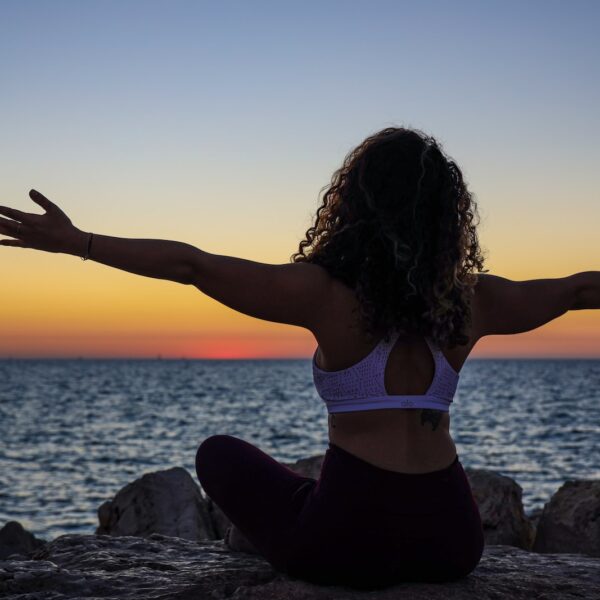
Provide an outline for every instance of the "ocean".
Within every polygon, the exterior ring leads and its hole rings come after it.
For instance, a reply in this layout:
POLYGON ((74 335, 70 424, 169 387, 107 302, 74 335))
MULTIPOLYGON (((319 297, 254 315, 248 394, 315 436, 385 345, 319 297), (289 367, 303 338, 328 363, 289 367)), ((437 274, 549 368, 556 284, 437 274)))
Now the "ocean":
MULTIPOLYGON (((186 468, 197 482, 193 463, 198 445, 209 435, 224 433, 243 438, 284 463, 325 452, 327 445, 327 412, 313 386, 310 359, 236 360, 6 359, 0 361, 0 527, 8 520, 16 520, 39 537, 50 539, 65 533, 93 533, 97 524, 97 507, 124 486, 146 472, 178 466, 186 468)), ((458 390, 451 408, 451 431, 464 467, 487 468, 512 477, 521 485, 526 512, 542 506, 566 479, 600 479, 600 360, 574 359, 469 359, 462 369, 458 390)))

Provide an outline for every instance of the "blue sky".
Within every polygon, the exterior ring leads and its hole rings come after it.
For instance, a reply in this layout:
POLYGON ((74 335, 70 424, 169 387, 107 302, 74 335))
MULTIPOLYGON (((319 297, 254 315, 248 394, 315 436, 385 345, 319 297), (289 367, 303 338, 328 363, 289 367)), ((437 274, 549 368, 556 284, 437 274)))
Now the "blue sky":
MULTIPOLYGON (((391 123, 419 127, 438 137, 475 183, 513 177, 534 179, 549 170, 568 169, 588 183, 598 159, 600 80, 598 75, 600 2, 388 2, 224 3, 184 2, 29 2, 4 2, 1 7, 0 60, 3 82, 1 123, 3 134, 2 162, 9 171, 3 193, 23 195, 29 184, 79 194, 87 188, 110 192, 107 201, 135 211, 146 192, 153 201, 169 191, 169 203, 188 211, 206 189, 226 187, 227 199, 249 189, 262 208, 291 210, 292 223, 316 202, 316 194, 349 149, 368 134, 391 123), (289 207, 280 192, 287 188, 304 195, 303 213, 289 207), (276 187, 279 193, 260 196, 260 188, 276 187), (122 184, 124 195, 117 200, 114 187, 122 184)), ((83 214, 92 209, 81 199, 83 214)))

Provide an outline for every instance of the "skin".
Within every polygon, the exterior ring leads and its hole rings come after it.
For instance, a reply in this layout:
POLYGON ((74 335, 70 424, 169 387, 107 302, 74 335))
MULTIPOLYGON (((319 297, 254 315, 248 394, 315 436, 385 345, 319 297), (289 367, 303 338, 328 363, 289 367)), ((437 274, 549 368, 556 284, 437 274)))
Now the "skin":
MULTIPOLYGON (((316 357, 317 365, 325 370, 337 370, 349 367, 365 357, 376 345, 384 332, 370 337, 356 320, 357 301, 352 290, 332 277, 320 266, 307 263, 265 264, 240 258, 211 254, 188 244, 170 240, 120 238, 94 233, 89 259, 128 272, 194 286, 200 291, 232 309, 255 318, 302 327, 312 333, 318 346, 316 357)), ((584 271, 564 277, 515 281, 497 275, 479 274, 472 302, 472 317, 466 345, 441 350, 451 368, 458 373, 478 340, 487 335, 508 335, 533 330, 571 310, 600 309, 600 271, 584 271)), ((419 473, 442 469, 454 460, 456 449, 449 430, 450 413, 427 409, 383 409, 329 414, 329 437, 332 442, 370 463, 392 471, 419 473)), ((0 245, 81 256, 85 255, 90 234, 75 227, 60 207, 32 189, 29 197, 44 209, 44 214, 27 213, 0 205, 0 234, 11 238, 0 240, 0 245)), ((425 340, 409 335, 402 335, 391 350, 385 370, 384 382, 387 394, 424 394, 435 373, 433 359, 425 340)))

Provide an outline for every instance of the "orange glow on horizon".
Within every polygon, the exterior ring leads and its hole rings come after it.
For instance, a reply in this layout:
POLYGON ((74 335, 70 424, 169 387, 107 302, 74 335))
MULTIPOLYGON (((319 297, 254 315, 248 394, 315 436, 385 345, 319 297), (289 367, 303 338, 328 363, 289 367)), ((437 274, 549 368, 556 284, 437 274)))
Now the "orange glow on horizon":
MULTIPOLYGON (((34 334, 2 336, 0 340, 0 358, 127 358, 246 359, 311 358, 317 344, 311 333, 301 329, 271 324, 274 330, 267 334, 248 332, 216 334, 183 334, 159 332, 94 332, 89 335, 75 334, 34 334)), ((516 335, 502 336, 489 336, 479 341, 469 358, 600 358, 600 336, 597 318, 593 327, 569 327, 567 323, 552 323, 534 331, 516 335)))
MULTIPOLYGON (((172 358, 209 359, 311 358, 317 343, 311 333, 300 328, 255 319, 232 310, 206 296, 192 286, 183 286, 172 282, 139 277, 95 263, 83 264, 74 257, 58 257, 48 254, 32 253, 18 256, 23 260, 5 263, 4 278, 11 283, 2 292, 3 321, 0 336, 0 358, 69 358, 78 357, 101 358, 172 358)), ((480 341, 471 354, 471 358, 534 357, 565 357, 600 358, 600 310, 569 311, 570 312, 534 331, 516 335, 487 337, 480 341)), ((510 269, 493 269, 511 278, 510 269)), ((264 262, 278 262, 264 257, 264 262)))

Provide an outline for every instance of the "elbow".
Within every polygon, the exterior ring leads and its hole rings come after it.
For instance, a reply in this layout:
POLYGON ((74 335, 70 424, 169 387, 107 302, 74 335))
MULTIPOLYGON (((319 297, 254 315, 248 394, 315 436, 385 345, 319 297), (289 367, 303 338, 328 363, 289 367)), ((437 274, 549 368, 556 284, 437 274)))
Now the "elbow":
POLYGON ((573 283, 573 301, 571 306, 571 310, 593 309, 600 308, 600 271, 587 271, 574 274, 570 278, 573 283))
POLYGON ((197 280, 192 264, 185 263, 179 267, 176 282, 185 285, 194 285, 197 280))
POLYGON ((207 253, 195 247, 190 247, 190 252, 185 257, 180 267, 179 274, 179 283, 186 285, 196 285, 202 278, 207 253))
POLYGON ((175 281, 183 285, 193 285, 194 279, 192 274, 188 268, 181 269, 176 278, 175 281))

